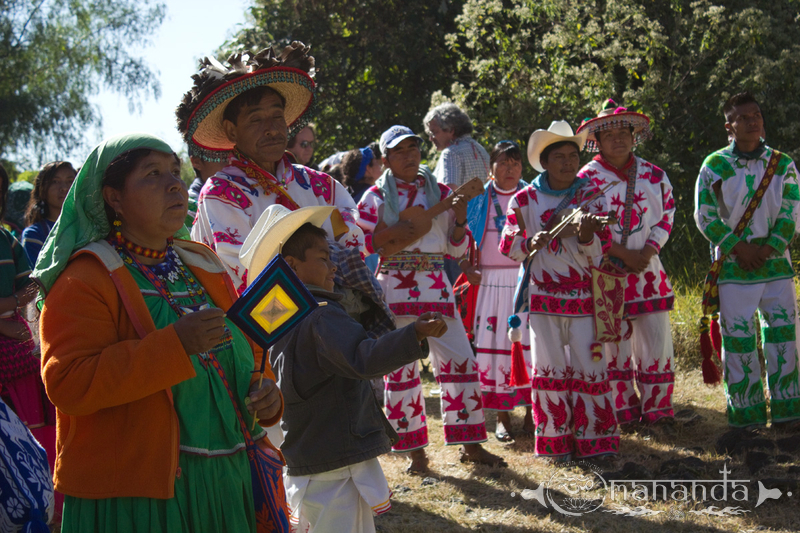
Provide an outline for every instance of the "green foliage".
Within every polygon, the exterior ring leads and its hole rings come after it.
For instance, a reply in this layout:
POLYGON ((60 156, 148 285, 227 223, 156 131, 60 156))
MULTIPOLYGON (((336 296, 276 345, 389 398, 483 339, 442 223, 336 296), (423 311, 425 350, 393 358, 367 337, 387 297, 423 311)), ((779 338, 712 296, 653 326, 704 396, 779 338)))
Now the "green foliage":
POLYGON ((12 180, 12 182, 22 181, 26 181, 33 184, 35 179, 39 173, 38 171, 24 171, 18 174, 16 179, 12 180))
POLYGON ((159 95, 159 86, 154 75, 140 58, 132 57, 127 51, 129 46, 146 43, 160 24, 165 12, 164 5, 148 0, 0 0, 0 154, 20 151, 35 153, 40 162, 52 158, 53 153, 73 148, 83 142, 84 132, 88 127, 99 125, 102 121, 87 99, 103 84, 127 97, 133 106, 137 105, 141 96, 159 95))
POLYGON ((446 47, 445 35, 456 30, 455 17, 461 10, 462 0, 443 0, 439 2, 424 0, 258 0, 250 12, 255 26, 239 33, 234 40, 222 47, 221 56, 227 56, 230 52, 246 50, 256 51, 273 43, 284 45, 295 39, 311 45, 316 60, 318 92, 320 107, 317 117, 317 138, 321 143, 316 152, 320 159, 335 151, 365 146, 393 124, 403 124, 422 132, 422 120, 434 91, 449 86, 455 79, 456 70, 455 59, 446 47))
MULTIPOLYGON (((800 44, 796 39, 800 13, 798 1, 737 0, 716 4, 708 0, 658 2, 639 0, 579 2, 559 0, 467 0, 457 20, 459 30, 446 36, 449 47, 458 58, 460 80, 449 90, 454 100, 466 107, 477 124, 478 138, 487 147, 502 138, 519 139, 524 145, 533 129, 546 128, 552 120, 564 118, 576 127, 586 117, 595 116, 607 97, 651 117, 655 138, 637 149, 637 153, 666 170, 674 186, 678 212, 672 238, 662 254, 671 276, 697 283, 709 262, 708 246, 692 222, 694 181, 704 157, 727 143, 721 107, 728 96, 746 89, 757 95, 765 115, 768 141, 797 160, 800 155, 800 102, 796 96, 800 90, 800 44)), ((437 94, 431 104, 440 102, 445 95, 437 94)))

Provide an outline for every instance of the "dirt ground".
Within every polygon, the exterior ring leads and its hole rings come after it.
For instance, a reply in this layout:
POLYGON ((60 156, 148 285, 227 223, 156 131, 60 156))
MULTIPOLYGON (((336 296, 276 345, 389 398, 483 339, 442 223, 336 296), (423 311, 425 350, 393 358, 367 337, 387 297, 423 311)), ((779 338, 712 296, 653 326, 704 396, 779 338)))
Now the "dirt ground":
MULTIPOLYGON (((644 427, 622 434, 620 456, 608 463, 555 466, 533 456, 533 439, 523 438, 511 443, 501 443, 494 438, 495 413, 487 410, 488 450, 506 458, 508 469, 460 464, 458 447, 444 446, 439 401, 430 391, 436 387, 430 374, 423 375, 430 440, 427 450, 433 471, 426 477, 405 474, 409 460, 404 453, 387 455, 380 459, 393 493, 392 510, 376 519, 377 530, 386 533, 415 532, 457 533, 472 531, 487 531, 503 533, 541 532, 703 532, 800 531, 800 432, 770 428, 753 431, 733 431, 726 425, 723 387, 705 387, 698 370, 676 374, 674 406, 678 423, 666 429, 644 427), (720 501, 721 487, 716 490, 717 500, 697 487, 694 501, 691 496, 691 480, 722 480, 724 474, 729 480, 743 480, 734 488, 729 483, 727 501, 720 501), (666 486, 659 485, 659 499, 634 499, 631 483, 621 484, 623 480, 667 480, 666 486), (677 492, 679 501, 672 500, 669 482, 687 480, 688 498, 677 492), (592 489, 580 491, 579 498, 572 498, 570 489, 587 480, 592 489), (559 512, 551 502, 575 514, 571 516, 559 512), (616 497, 611 500, 609 488, 613 479, 616 497), (628 486, 627 497, 620 493, 620 485, 628 486), (535 492, 544 482, 540 500, 535 492), (665 488, 670 490, 666 499, 661 496, 665 488), (759 495, 765 500, 757 507, 759 495)), ((523 410, 519 407, 511 417, 515 430, 521 428, 523 410)), ((707 482, 704 486, 710 491, 715 484, 707 482)))

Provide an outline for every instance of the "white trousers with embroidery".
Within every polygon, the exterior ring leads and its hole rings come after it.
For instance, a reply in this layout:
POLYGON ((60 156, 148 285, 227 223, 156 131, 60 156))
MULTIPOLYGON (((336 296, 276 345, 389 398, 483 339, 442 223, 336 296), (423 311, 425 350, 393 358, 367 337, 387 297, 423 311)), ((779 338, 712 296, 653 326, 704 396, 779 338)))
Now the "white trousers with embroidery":
POLYGON ((672 369, 674 352, 671 329, 668 312, 658 312, 636 316, 630 323, 632 330, 629 336, 625 333, 626 339, 617 344, 608 343, 604 346, 609 368, 608 372, 614 399, 615 410, 620 424, 638 421, 651 423, 661 418, 673 416, 672 399, 674 384, 674 373, 672 369))
POLYGON ((728 423, 733 426, 764 425, 767 421, 766 403, 756 342, 755 312, 759 312, 763 350, 767 373, 771 417, 774 422, 785 421, 800 418, 800 382, 798 378, 798 358, 796 337, 797 325, 797 306, 793 280, 788 279, 748 285, 732 284, 719 285, 722 342, 723 375, 726 391, 728 423))
POLYGON ((611 391, 606 374, 606 363, 602 357, 597 361, 592 360, 591 346, 594 341, 594 330, 592 317, 531 314, 529 318, 534 372, 532 379, 533 413, 536 428, 535 441, 535 454, 546 456, 555 456, 573 454, 578 458, 619 452, 619 431, 612 403, 611 391))
MULTIPOLYGON (((447 445, 479 443, 487 440, 477 364, 461 320, 445 317, 448 331, 440 338, 427 338, 430 349, 429 356, 434 375, 441 388, 441 404, 445 441, 447 445)), ((423 396, 418 363, 415 361, 386 376, 385 405, 387 417, 401 438, 393 447, 393 451, 405 452, 424 447, 428 444, 425 402, 423 396)), ((414 322, 417 317, 400 315, 397 319, 398 328, 414 322)))

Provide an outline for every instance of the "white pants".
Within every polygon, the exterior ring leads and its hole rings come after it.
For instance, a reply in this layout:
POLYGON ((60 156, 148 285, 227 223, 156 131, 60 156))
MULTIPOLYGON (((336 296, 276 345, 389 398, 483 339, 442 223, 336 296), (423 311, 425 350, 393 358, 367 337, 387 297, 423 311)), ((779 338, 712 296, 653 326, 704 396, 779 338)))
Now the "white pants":
MULTIPOLYGON (((430 359, 433 372, 442 389, 441 408, 446 445, 479 443, 487 440, 477 364, 461 320, 445 317, 448 331, 440 338, 429 337, 430 359)), ((386 376, 385 408, 387 417, 400 437, 392 451, 405 452, 427 446, 428 440, 425 405, 417 360, 386 376)), ((414 322, 417 317, 400 315, 397 319, 398 328, 414 322)))
POLYGON ((754 314, 758 309, 761 325, 762 343, 769 389, 771 419, 775 422, 800 418, 800 381, 798 377, 798 358, 796 337, 797 325, 797 307, 793 279, 788 279, 750 285, 732 284, 719 284, 720 306, 720 323, 723 343, 722 350, 727 407, 728 423, 733 426, 764 425, 767 421, 766 399, 764 395, 760 364, 757 352, 754 314))
POLYGON ((373 515, 388 511, 390 507, 389 498, 391 494, 387 482, 377 458, 327 472, 305 476, 285 476, 285 482, 287 497, 292 514, 292 522, 297 524, 297 533, 375 533, 375 528, 373 515))
POLYGON ((593 317, 573 317, 554 315, 530 314, 529 318, 534 371, 532 379, 533 410, 535 429, 535 451, 536 455, 553 456, 573 454, 577 457, 587 457, 619 452, 619 432, 611 397, 611 391, 606 373, 607 366, 602 354, 594 361, 591 348, 594 341, 593 317))
POLYGON ((630 336, 618 344, 608 343, 604 346, 609 368, 608 372, 613 394, 615 408, 619 423, 623 424, 640 420, 651 424, 662 417, 673 417, 672 398, 674 383, 674 373, 671 367, 674 354, 671 330, 668 312, 658 312, 636 316, 630 323, 632 329, 630 336))

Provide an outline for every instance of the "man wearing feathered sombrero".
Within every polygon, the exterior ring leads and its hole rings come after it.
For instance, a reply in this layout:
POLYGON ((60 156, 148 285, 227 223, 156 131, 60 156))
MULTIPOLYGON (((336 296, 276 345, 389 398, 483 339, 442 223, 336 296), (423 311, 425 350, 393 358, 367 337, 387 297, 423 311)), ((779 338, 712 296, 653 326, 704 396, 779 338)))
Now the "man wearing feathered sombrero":
MULTIPOLYGON (((595 341, 591 267, 599 265, 610 244, 610 233, 597 219, 607 211, 605 197, 589 179, 576 177, 580 164, 580 151, 586 140, 586 132, 575 135, 566 121, 554 121, 548 130, 539 129, 530 136, 527 152, 530 164, 541 173, 530 185, 517 192, 510 201, 499 250, 512 259, 523 262, 535 251, 525 272, 529 280, 529 325, 533 371, 531 382, 535 432, 535 454, 558 462, 579 458, 616 455, 619 448, 619 432, 606 373, 606 365, 595 341), (580 208, 584 211, 577 217, 577 224, 553 238, 552 230, 558 217, 566 210, 580 208)), ((513 316, 508 322, 513 329, 522 324, 512 322, 513 316)))
POLYGON ((196 220, 192 229, 192 238, 212 246, 225 264, 239 292, 245 290, 248 274, 237 256, 242 244, 262 212, 270 205, 279 204, 293 210, 305 206, 336 206, 343 224, 328 222, 324 226, 330 237, 345 247, 360 248, 363 244, 363 233, 355 223, 356 206, 344 187, 327 175, 299 165, 292 165, 285 152, 289 137, 303 128, 310 119, 315 107, 314 58, 308 55, 310 47, 294 41, 279 56, 269 47, 246 61, 239 55, 230 56, 228 69, 213 58, 204 58, 200 73, 192 77, 196 85, 184 97, 176 112, 179 130, 184 131, 196 150, 208 158, 222 158, 227 151, 231 153, 227 166, 206 182, 199 196, 196 220))
POLYGON ((798 378, 797 325, 797 306, 793 280, 794 274, 788 247, 795 234, 800 200, 797 168, 791 158, 767 145, 763 138, 764 122, 758 102, 749 91, 731 96, 724 105, 725 128, 733 140, 730 145, 708 156, 701 167, 696 186, 694 215, 697 226, 714 247, 716 282, 709 276, 704 297, 704 311, 713 311, 713 289, 717 289, 728 424, 734 426, 764 426, 767 422, 767 404, 757 346, 756 323, 753 315, 758 311, 769 392, 769 409, 773 426, 783 423, 796 423, 800 416, 800 382, 798 378))
POLYGON ((651 136, 648 117, 619 106, 610 99, 597 117, 585 120, 577 132, 587 132, 586 150, 600 153, 580 170, 579 177, 591 179, 597 186, 611 185, 606 192, 610 210, 616 214, 617 223, 610 225, 612 241, 608 254, 627 271, 624 314, 628 319, 620 343, 606 343, 605 349, 616 412, 620 424, 639 422, 651 423, 673 417, 672 398, 674 384, 673 361, 674 352, 669 317, 674 304, 673 289, 658 255, 671 234, 675 210, 671 183, 663 170, 633 154, 634 147, 651 136))

